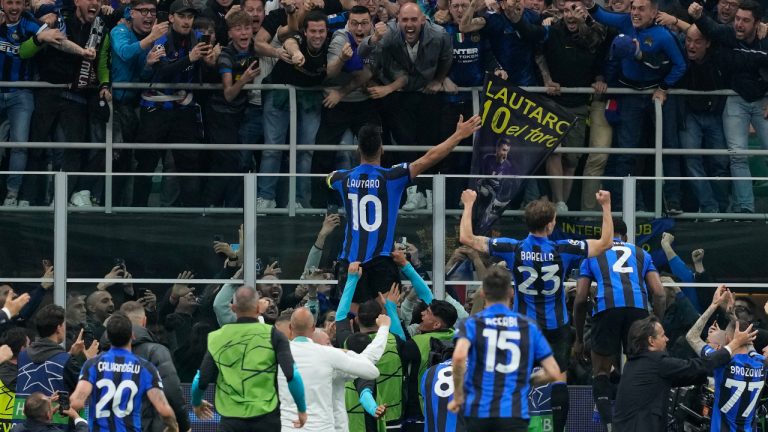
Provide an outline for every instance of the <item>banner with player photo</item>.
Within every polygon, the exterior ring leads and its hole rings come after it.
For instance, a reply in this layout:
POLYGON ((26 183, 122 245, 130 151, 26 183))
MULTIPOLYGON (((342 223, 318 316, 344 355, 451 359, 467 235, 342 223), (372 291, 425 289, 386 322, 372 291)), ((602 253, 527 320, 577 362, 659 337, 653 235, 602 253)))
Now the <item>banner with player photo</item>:
POLYGON ((488 175, 496 178, 477 178, 473 187, 479 193, 473 214, 473 228, 476 234, 486 235, 509 204, 523 190, 525 179, 507 176, 524 176, 533 175, 571 129, 576 117, 560 108, 544 97, 524 91, 491 74, 487 74, 483 89, 481 110, 482 126, 475 136, 471 171, 472 175, 488 175))

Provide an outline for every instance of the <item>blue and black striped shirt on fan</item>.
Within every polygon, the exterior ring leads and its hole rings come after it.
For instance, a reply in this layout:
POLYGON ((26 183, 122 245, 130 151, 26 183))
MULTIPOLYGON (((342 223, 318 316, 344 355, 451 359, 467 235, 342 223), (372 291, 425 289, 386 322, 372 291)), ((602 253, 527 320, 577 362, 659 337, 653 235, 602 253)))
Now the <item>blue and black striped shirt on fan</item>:
MULTIPOLYGON (((21 59, 19 55, 19 48, 22 43, 32 37, 39 31, 40 27, 31 17, 26 14, 22 14, 18 23, 12 25, 6 24, 0 25, 0 69, 2 72, 2 81, 28 81, 32 79, 32 63, 31 59, 21 59)), ((13 91, 17 89, 4 89, 1 91, 13 91)))
POLYGON ((551 349, 544 336, 535 324, 524 317, 511 311, 507 306, 495 304, 468 318, 458 326, 457 339, 466 338, 470 343, 466 373, 464 383, 465 397, 464 416, 478 418, 513 418, 528 419, 528 396, 532 369, 536 363, 552 355, 551 349))
POLYGON ((421 390, 424 402, 423 410, 424 414, 424 432, 464 432, 465 430, 461 413, 457 415, 447 410, 448 403, 453 400, 454 390, 452 367, 452 361, 449 360, 430 367, 424 374, 421 384, 421 390))
MULTIPOLYGON (((755 413, 765 381, 766 374, 765 357, 754 351, 744 354, 735 354, 729 363, 714 370, 715 392, 714 404, 711 417, 711 432, 750 432, 758 430, 755 423, 756 419, 755 413)), ((707 345, 702 348, 701 357, 705 358, 713 354, 716 350, 707 345)))
POLYGON ((90 400, 89 417, 89 424, 91 432, 142 432, 141 418, 142 401, 147 391, 153 388, 162 389, 162 382, 157 370, 151 363, 127 350, 113 347, 108 351, 87 361, 82 368, 80 380, 90 382, 93 387, 90 400))
POLYGON ((407 163, 402 163, 388 169, 376 165, 362 164, 351 170, 339 170, 330 174, 327 179, 328 186, 340 194, 346 213, 347 223, 343 248, 339 258, 351 262, 359 261, 365 263, 379 256, 389 256, 394 246, 396 222, 402 193, 410 182, 410 171, 407 163))
POLYGON ((650 254, 633 244, 614 240, 613 247, 601 255, 584 260, 580 267, 580 278, 588 278, 596 282, 597 286, 594 309, 595 314, 611 308, 628 307, 648 310, 648 294, 645 279, 648 272, 657 272, 650 254))
POLYGON ((566 240, 552 241, 544 237, 531 235, 521 241, 508 238, 493 238, 489 240, 489 251, 491 255, 503 258, 511 271, 516 292, 514 299, 513 310, 528 317, 544 329, 550 330, 559 328, 569 323, 566 294, 562 284, 579 260, 588 256, 588 247, 586 241, 578 240, 566 240))

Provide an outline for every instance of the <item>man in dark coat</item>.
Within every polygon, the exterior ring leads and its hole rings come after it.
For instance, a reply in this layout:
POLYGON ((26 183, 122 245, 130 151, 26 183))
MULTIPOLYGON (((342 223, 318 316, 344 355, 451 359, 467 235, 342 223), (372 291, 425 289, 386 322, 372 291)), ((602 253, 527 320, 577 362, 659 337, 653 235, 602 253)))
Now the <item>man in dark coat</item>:
POLYGON ((707 359, 694 359, 686 360, 670 357, 666 351, 667 338, 662 325, 653 315, 632 324, 629 331, 629 360, 626 365, 619 385, 614 414, 613 425, 615 430, 625 432, 661 432, 666 430, 668 393, 671 387, 694 385, 705 382, 707 375, 714 369, 728 363, 733 352, 741 346, 752 343, 757 333, 750 328, 735 333, 732 341, 707 359))

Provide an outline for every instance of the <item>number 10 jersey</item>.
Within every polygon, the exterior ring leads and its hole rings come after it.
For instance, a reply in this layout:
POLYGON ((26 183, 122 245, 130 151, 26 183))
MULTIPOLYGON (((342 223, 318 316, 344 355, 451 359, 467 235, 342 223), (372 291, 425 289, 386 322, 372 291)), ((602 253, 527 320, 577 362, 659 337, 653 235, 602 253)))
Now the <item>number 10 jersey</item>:
POLYGON ((362 164, 351 170, 339 170, 332 173, 327 177, 327 185, 340 194, 346 213, 346 228, 343 248, 338 259, 352 262, 358 261, 365 263, 379 256, 387 256, 391 254, 395 239, 395 231, 398 212, 402 194, 410 182, 410 171, 407 163, 402 163, 388 169, 376 165, 362 164))

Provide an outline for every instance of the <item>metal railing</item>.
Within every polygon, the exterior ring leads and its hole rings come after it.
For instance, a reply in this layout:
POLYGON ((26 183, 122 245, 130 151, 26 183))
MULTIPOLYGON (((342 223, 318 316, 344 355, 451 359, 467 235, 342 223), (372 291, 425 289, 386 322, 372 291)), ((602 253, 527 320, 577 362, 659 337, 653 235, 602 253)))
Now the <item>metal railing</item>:
MULTIPOLYGON (((243 283, 253 286, 266 280, 257 279, 256 258, 258 254, 257 232, 263 224, 258 216, 265 216, 267 212, 257 211, 255 202, 258 178, 267 175, 251 174, 232 174, 244 180, 244 207, 240 209, 227 209, 232 213, 243 214, 243 279, 203 279, 143 278, 131 279, 134 284, 139 283, 149 285, 180 283, 203 284, 243 283)), ((67 255, 68 233, 68 215, 72 213, 104 210, 68 206, 67 183, 69 176, 96 175, 92 173, 70 173, 58 172, 54 175, 54 206, 39 209, 54 213, 54 236, 53 253, 56 270, 54 277, 54 301, 62 306, 66 303, 66 285, 76 283, 125 282, 121 279, 68 277, 67 255)), ((432 285, 436 298, 444 298, 446 285, 478 286, 478 281, 445 281, 446 217, 459 211, 446 210, 446 179, 463 177, 457 176, 434 175, 424 177, 422 181, 431 183, 433 202, 433 211, 420 214, 431 214, 432 220, 432 285)), ((629 241, 634 242, 638 217, 653 216, 651 212, 641 214, 635 211, 637 181, 657 181, 657 178, 620 178, 600 177, 601 180, 621 181, 623 185, 622 212, 614 212, 623 218, 627 225, 629 241)), ((281 284, 314 284, 333 285, 336 281, 320 280, 280 279, 281 284)), ((168 208, 117 208, 113 210, 135 213, 158 213, 168 208)), ((50 282, 50 279, 36 278, 6 278, 0 275, 0 280, 11 282, 50 282)), ((757 283, 737 283, 730 285, 735 288, 758 288, 766 285, 757 283)), ((306 213, 321 214, 325 209, 305 209, 306 213)), ((270 214, 286 214, 288 209, 274 210, 270 214)), ((715 284, 687 284, 683 286, 714 286, 715 284)), ((766 214, 752 216, 766 220, 766 214)), ((193 212, 204 210, 191 208, 186 210, 193 212)), ((520 214, 518 210, 509 213, 520 214)))
MULTIPOLYGON (((254 264, 257 253, 256 235, 258 226, 255 202, 256 194, 257 174, 202 174, 114 173, 111 158, 105 157, 104 173, 23 172, 24 175, 54 175, 54 207, 7 208, 0 207, 0 211, 23 211, 54 212, 54 261, 56 265, 54 298, 57 304, 65 305, 67 283, 86 283, 109 282, 114 280, 94 278, 68 278, 67 273, 67 213, 73 209, 68 206, 67 175, 105 175, 105 207, 93 208, 76 208, 77 212, 98 212, 232 214, 244 214, 244 279, 232 280, 200 279, 185 280, 167 279, 134 279, 135 283, 154 284, 166 284, 178 282, 201 283, 218 283, 235 282, 253 285, 259 282, 254 264), (158 175, 175 176, 194 175, 244 177, 244 208, 141 208, 112 206, 112 179, 116 176, 154 176, 158 175)), ((357 146, 334 144, 297 144, 296 91, 317 90, 281 85, 246 85, 244 90, 283 90, 288 92, 291 111, 288 144, 268 144, 114 143, 112 135, 112 115, 106 126, 106 139, 104 143, 63 143, 59 142, 37 143, 3 142, 2 147, 102 149, 108 154, 117 149, 240 150, 288 150, 290 154, 289 173, 267 175, 289 178, 289 199, 287 208, 259 211, 265 214, 323 214, 325 209, 296 209, 296 152, 302 150, 329 151, 354 150, 357 146)), ((745 155, 768 156, 768 150, 692 150, 663 148, 661 135, 663 118, 660 104, 655 102, 656 129, 653 148, 556 148, 556 153, 654 155, 654 176, 618 178, 598 177, 593 179, 620 181, 623 183, 623 217, 627 224, 631 242, 634 236, 637 217, 657 217, 662 215, 662 180, 691 180, 691 178, 663 178, 663 155, 699 154, 704 155, 745 155), (653 212, 635 212, 636 181, 655 181, 653 212)), ((458 215, 461 211, 447 209, 445 199, 446 179, 462 176, 423 176, 431 180, 434 200, 432 211, 416 211, 411 214, 432 214, 433 230, 433 284, 436 298, 443 298, 446 285, 475 285, 479 283, 470 281, 453 282, 444 280, 445 232, 445 215, 458 215)), ((221 90, 221 85, 160 84, 144 83, 114 83, 113 89, 162 89, 221 90)), ((67 86, 36 82, 0 82, 0 87, 25 88, 65 88, 67 86)), ((678 218, 697 218, 706 217, 767 219, 765 214, 745 215, 687 213, 678 218)), ((702 92, 685 90, 671 90, 671 95, 736 95, 731 91, 702 92)), ((386 148, 400 152, 424 152, 430 148, 425 146, 396 145, 386 148)), ((474 112, 478 112, 481 88, 463 88, 459 91, 472 93, 474 112)), ((649 94, 652 92, 616 88, 608 90, 608 94, 649 94)), ((281 280, 285 283, 332 284, 336 281, 318 280, 281 280)), ((592 94, 592 88, 562 88, 561 93, 592 94)), ((3 278, 11 282, 39 282, 47 280, 40 278, 3 278)), ((596 212, 567 212, 574 216, 596 215, 596 212)), ((545 92, 545 87, 524 87, 526 91, 545 92)), ((753 288, 761 284, 734 284, 734 287, 753 288)), ((454 151, 467 152, 473 151, 468 147, 459 147, 454 151)), ((519 215, 521 211, 509 210, 504 215, 519 215)), ((735 178, 715 179, 729 182, 735 178)), ((568 177, 583 180, 591 177, 568 177)), ((529 178, 553 178, 531 176, 529 178)))
MULTIPOLYGON (((288 144, 242 144, 158 143, 114 143, 112 131, 112 115, 106 125, 106 138, 104 143, 81 142, 73 143, 49 142, 24 143, 16 142, 3 143, 4 147, 87 149, 100 149, 109 154, 116 149, 218 150, 289 150, 289 184, 288 209, 291 216, 296 215, 296 153, 303 150, 324 151, 347 151, 357 149, 354 145, 297 143, 297 91, 321 91, 320 87, 305 88, 279 84, 248 84, 243 90, 280 90, 288 92, 290 113, 288 144)), ((655 132, 653 148, 621 148, 557 147, 555 153, 654 155, 654 177, 659 179, 655 181, 653 213, 657 218, 663 213, 662 197, 663 156, 692 154, 713 155, 741 155, 768 156, 768 149, 758 150, 696 150, 663 148, 662 133, 663 116, 660 103, 655 101, 655 132)), ((210 91, 222 91, 223 87, 219 84, 122 83, 113 83, 113 89, 120 90, 163 89, 176 89, 210 91)), ((113 207, 112 182, 114 173, 112 157, 105 157, 105 190, 103 211, 110 213, 113 207)), ((0 88, 68 88, 67 84, 53 84, 42 82, 16 82, 0 81, 0 88)), ((738 94, 730 90, 721 90, 704 92, 680 89, 673 89, 668 94, 681 96, 694 95, 714 95, 733 96, 738 94)), ((479 113, 481 87, 459 88, 459 92, 470 92, 472 96, 473 112, 479 113)), ((385 150, 395 150, 399 152, 423 152, 429 150, 429 146, 398 145, 385 147, 385 150)), ((652 94, 652 90, 641 91, 623 88, 608 88, 607 95, 652 94)), ((577 88, 562 88, 560 93, 594 94, 592 87, 577 88)), ((545 94, 547 87, 521 87, 527 91, 545 94)), ((456 152, 472 152, 471 147, 457 147, 456 152)))

